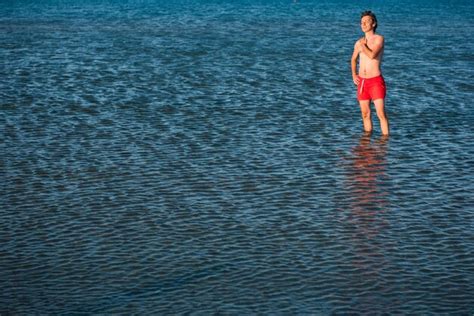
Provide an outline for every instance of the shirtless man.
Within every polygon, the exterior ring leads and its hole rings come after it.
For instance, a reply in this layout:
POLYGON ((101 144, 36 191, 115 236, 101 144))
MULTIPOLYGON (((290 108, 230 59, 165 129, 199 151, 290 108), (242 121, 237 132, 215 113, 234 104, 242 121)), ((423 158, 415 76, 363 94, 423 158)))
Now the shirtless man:
POLYGON ((386 89, 384 80, 381 73, 381 65, 384 47, 384 37, 375 33, 377 26, 377 21, 375 15, 370 11, 366 11, 361 14, 361 28, 365 35, 354 44, 354 51, 351 60, 351 65, 353 81, 357 88, 357 98, 360 105, 364 129, 367 133, 372 131, 372 125, 370 105, 371 100, 373 100, 380 123, 382 134, 388 136, 389 134, 389 123, 385 112, 384 103, 384 99, 386 95, 386 89), (359 58, 359 72, 357 75, 357 61, 359 58))

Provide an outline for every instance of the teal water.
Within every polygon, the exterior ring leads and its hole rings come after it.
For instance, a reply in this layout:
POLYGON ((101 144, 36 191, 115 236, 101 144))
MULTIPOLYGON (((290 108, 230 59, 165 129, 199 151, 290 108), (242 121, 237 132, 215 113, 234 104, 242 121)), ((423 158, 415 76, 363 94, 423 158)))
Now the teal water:
POLYGON ((0 314, 341 314, 416 314, 471 315, 474 309, 474 184, 473 108, 474 44, 469 40, 474 31, 474 6, 470 1, 211 1, 8 1, 0 7, 0 176, 0 314), (388 90, 386 102, 392 130, 389 140, 381 137, 376 117, 372 136, 364 136, 348 62, 356 39, 360 36, 359 13, 367 8, 377 13, 380 31, 386 38, 383 71, 388 90))

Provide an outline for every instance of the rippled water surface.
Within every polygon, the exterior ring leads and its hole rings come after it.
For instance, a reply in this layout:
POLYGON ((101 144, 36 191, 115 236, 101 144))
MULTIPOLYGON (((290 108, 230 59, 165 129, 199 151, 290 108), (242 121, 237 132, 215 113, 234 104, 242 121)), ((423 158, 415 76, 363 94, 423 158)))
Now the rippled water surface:
POLYGON ((472 315, 474 308, 474 153, 473 138, 474 44, 474 5, 469 1, 188 1, 56 1, 9 1, 0 7, 0 242, 0 314, 173 314, 196 312, 200 314, 364 314, 371 313, 472 315), (349 67, 354 41, 360 36, 359 13, 369 7, 379 15, 379 32, 387 37, 383 70, 388 87, 387 110, 393 135, 384 140, 374 114, 375 132, 364 136, 349 67))

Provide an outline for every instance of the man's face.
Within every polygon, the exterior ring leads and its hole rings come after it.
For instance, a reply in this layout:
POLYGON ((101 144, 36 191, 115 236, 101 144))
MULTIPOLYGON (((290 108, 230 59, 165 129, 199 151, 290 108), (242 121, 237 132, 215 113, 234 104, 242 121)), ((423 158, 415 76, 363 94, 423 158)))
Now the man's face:
POLYGON ((361 28, 363 32, 368 32, 372 30, 375 25, 371 17, 369 16, 364 16, 361 20, 361 28))

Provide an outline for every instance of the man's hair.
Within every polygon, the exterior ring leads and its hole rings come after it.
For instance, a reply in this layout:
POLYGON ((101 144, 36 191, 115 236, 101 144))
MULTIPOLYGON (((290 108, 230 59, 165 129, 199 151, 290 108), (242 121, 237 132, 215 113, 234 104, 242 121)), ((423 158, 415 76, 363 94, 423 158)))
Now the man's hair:
POLYGON ((374 32, 375 32, 378 25, 377 20, 375 14, 371 11, 365 11, 361 13, 361 19, 366 16, 370 16, 375 24, 374 28, 374 32))

